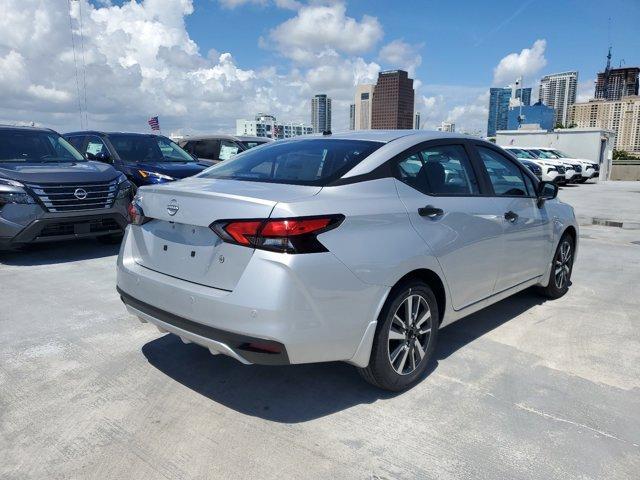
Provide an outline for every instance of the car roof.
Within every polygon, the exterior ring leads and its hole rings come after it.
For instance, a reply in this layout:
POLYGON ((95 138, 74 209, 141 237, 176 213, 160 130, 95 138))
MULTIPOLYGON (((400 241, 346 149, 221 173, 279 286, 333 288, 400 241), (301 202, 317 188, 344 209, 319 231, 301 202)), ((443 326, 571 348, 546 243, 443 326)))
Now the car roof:
POLYGON ((469 135, 426 130, 402 130, 363 130, 335 133, 326 135, 322 134, 307 135, 295 137, 292 140, 297 140, 313 138, 338 139, 344 139, 370 141, 386 143, 405 137, 409 137, 413 140, 417 142, 439 139, 462 138, 472 138, 469 135))
POLYGON ((266 143, 268 143, 274 141, 273 139, 267 137, 249 136, 236 136, 237 139, 243 141, 260 141, 266 143))
POLYGON ((163 137, 165 136, 153 133, 148 133, 126 132, 113 132, 90 130, 86 131, 78 131, 68 132, 63 134, 64 136, 85 135, 102 135, 106 136, 115 135, 130 135, 144 137, 163 137))
POLYGON ((9 130, 20 131, 30 131, 39 132, 58 133, 53 130, 48 128, 31 126, 6 125, 0 124, 0 129, 5 131, 9 130))
POLYGON ((187 135, 179 139, 179 141, 202 140, 220 139, 233 140, 239 140, 239 137, 227 134, 204 134, 200 135, 187 135))

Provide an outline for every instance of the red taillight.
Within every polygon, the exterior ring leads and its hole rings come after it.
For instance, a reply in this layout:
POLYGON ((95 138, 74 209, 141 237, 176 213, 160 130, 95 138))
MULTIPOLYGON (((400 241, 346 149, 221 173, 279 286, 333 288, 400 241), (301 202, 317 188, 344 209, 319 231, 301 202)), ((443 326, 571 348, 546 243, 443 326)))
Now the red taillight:
POLYGON ((285 237, 305 234, 314 232, 323 229, 329 225, 331 221, 331 218, 319 218, 315 219, 305 219, 275 220, 267 221, 262 230, 260 235, 267 237, 285 237))
POLYGON ((262 225, 262 221, 235 221, 224 226, 224 230, 238 243, 242 245, 250 245, 255 237, 256 238, 261 225, 262 225))
POLYGON ((129 204, 127 208, 130 223, 134 225, 141 225, 147 222, 150 218, 145 217, 142 208, 134 201, 129 204))
POLYGON ((250 247, 288 253, 310 253, 328 251, 318 240, 317 235, 338 226, 344 219, 344 215, 330 215, 319 217, 302 217, 282 219, 246 220, 230 220, 214 222, 211 227, 224 241, 250 247))

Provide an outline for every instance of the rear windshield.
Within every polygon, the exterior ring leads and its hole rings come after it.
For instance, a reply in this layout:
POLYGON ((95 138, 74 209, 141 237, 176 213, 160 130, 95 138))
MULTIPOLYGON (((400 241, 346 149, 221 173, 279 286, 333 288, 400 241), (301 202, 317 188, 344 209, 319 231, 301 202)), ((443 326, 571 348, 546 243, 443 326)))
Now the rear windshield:
POLYGON ((327 139, 319 139, 272 142, 259 148, 248 150, 229 160, 208 169, 197 176, 202 177, 276 183, 323 186, 339 178, 384 144, 379 142, 327 139))
POLYGON ((81 162, 86 160, 69 143, 56 133, 41 131, 17 130, 0 130, 0 162, 43 163, 68 162, 81 162))
POLYGON ((148 135, 122 134, 110 134, 109 139, 121 159, 128 162, 175 162, 186 163, 195 162, 195 159, 176 144, 168 138, 162 136, 148 135))

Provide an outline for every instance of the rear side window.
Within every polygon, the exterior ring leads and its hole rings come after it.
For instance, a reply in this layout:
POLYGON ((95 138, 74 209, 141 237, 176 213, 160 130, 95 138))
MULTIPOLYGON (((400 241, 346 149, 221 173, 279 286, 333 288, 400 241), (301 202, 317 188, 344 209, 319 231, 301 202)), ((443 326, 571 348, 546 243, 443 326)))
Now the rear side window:
POLYGON ((494 191, 495 195, 500 196, 529 196, 534 194, 529 192, 524 179, 524 175, 520 168, 513 162, 502 155, 490 149, 483 147, 477 147, 482 162, 487 172, 494 191))
POLYGON ((193 141, 188 143, 191 148, 189 151, 199 158, 203 158, 213 160, 217 160, 218 148, 218 140, 210 139, 212 140, 207 140, 193 141))
POLYGON ((227 140, 222 140, 221 143, 219 157, 220 160, 227 160, 234 156, 240 151, 240 147, 235 143, 231 141, 227 140))
POLYGON ((398 169, 399 179, 410 186, 424 193, 435 195, 474 195, 479 194, 478 184, 470 161, 462 145, 433 146, 406 157, 398 163, 398 169))
POLYGON ((339 178, 384 144, 379 142, 319 138, 311 139, 273 142, 260 148, 245 151, 228 160, 208 169, 198 176, 202 177, 276 183, 322 186, 326 185, 339 178))

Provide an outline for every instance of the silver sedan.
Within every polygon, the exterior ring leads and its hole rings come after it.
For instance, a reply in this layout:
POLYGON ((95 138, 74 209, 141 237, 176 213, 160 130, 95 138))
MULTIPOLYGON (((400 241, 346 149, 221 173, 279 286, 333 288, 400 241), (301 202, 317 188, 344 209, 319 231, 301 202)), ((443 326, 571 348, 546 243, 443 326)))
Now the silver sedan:
POLYGON ((128 310, 141 319, 217 353, 229 355, 241 362, 274 365, 344 360, 358 367, 366 380, 384 389, 402 390, 416 383, 424 375, 435 348, 439 328, 531 286, 549 298, 559 298, 568 291, 579 233, 572 207, 557 200, 557 186, 539 180, 508 153, 493 144, 467 136, 425 131, 364 131, 345 134, 305 137, 272 143, 242 153, 189 179, 141 188, 130 208, 131 221, 118 260, 118 290, 128 310))

